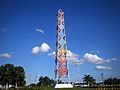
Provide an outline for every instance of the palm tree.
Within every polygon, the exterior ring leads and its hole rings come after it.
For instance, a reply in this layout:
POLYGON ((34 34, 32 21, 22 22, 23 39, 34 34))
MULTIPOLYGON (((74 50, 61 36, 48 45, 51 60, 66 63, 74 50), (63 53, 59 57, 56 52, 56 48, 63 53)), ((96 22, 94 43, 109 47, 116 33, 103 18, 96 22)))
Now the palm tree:
POLYGON ((88 85, 89 86, 95 85, 96 81, 92 76, 88 75, 84 75, 83 80, 84 83, 85 81, 88 85))

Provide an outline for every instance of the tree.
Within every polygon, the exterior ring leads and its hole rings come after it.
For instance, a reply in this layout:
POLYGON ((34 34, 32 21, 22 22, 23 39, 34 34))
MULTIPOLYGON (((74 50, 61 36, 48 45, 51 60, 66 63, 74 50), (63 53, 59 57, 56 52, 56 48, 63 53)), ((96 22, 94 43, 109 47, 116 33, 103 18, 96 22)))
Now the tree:
POLYGON ((6 88, 7 85, 8 87, 9 89, 9 86, 12 82, 13 77, 12 74, 14 71, 14 65, 10 64, 6 64, 2 67, 4 67, 4 73, 3 80, 6 88))
POLYGON ((42 86, 49 86, 51 81, 49 78, 49 77, 46 76, 44 77, 41 76, 39 79, 39 85, 42 86))
POLYGON ((56 81, 52 79, 51 78, 51 82, 50 80, 52 86, 56 84, 56 81))
POLYGON ((24 81, 25 77, 25 73, 24 68, 20 66, 16 67, 15 68, 13 64, 7 64, 0 66, 0 83, 1 85, 5 85, 5 89, 7 85, 9 89, 9 86, 10 84, 15 86, 17 83, 18 85, 19 86, 25 85, 25 79, 24 81))
POLYGON ((5 79, 4 81, 3 77, 5 74, 5 70, 3 64, 0 68, 0 85, 5 85, 5 79))
POLYGON ((50 86, 55 84, 55 81, 54 80, 49 78, 50 77, 44 76, 46 77, 41 76, 39 79, 38 87, 39 86, 50 86))
POLYGON ((37 85, 34 83, 32 83, 28 86, 32 87, 36 87, 37 85))
POLYGON ((43 81, 44 83, 43 78, 45 77, 41 76, 39 79, 38 87, 39 86, 43 86, 43 81))
POLYGON ((90 86, 95 85, 96 81, 92 76, 88 75, 84 75, 83 80, 83 82, 85 82, 90 86))
POLYGON ((111 79, 113 78, 109 78, 105 80, 104 81, 105 86, 106 85, 119 84, 120 84, 120 79, 115 78, 111 79))
POLYGON ((24 68, 20 66, 16 66, 14 69, 13 78, 14 76, 12 83, 14 85, 17 87, 18 86, 24 86, 25 84, 25 79, 24 81, 25 77, 25 73, 24 68))

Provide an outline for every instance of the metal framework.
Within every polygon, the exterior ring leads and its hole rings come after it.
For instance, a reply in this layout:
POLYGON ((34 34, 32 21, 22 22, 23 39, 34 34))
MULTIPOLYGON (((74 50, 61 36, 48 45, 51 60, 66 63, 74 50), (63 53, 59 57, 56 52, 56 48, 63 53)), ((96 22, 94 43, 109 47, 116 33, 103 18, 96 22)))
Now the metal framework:
POLYGON ((60 9, 59 8, 57 15, 57 23, 56 38, 56 51, 55 66, 55 78, 57 81, 62 80, 63 80, 63 77, 66 82, 65 78, 66 79, 68 79, 68 71, 67 60, 66 53, 67 55, 66 40, 65 32, 64 19, 64 12, 60 9))

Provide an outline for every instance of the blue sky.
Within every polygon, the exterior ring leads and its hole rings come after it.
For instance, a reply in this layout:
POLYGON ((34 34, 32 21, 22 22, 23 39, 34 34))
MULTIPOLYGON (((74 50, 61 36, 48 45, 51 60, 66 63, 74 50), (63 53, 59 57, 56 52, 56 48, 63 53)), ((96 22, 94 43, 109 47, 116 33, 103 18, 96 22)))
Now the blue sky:
MULTIPOLYGON (((55 51, 56 29, 56 25, 57 19, 56 15, 59 8, 61 8, 65 15, 65 27, 67 43, 67 48, 70 52, 71 60, 82 61, 83 63, 79 65, 80 75, 80 81, 82 77, 86 74, 91 74, 97 81, 101 80, 100 74, 103 73, 105 78, 110 77, 120 77, 119 69, 120 69, 119 62, 120 64, 120 1, 118 0, 61 0, 0 0, 0 65, 8 63, 14 64, 16 66, 23 66, 26 72, 26 79, 28 84, 30 81, 30 74, 32 75, 31 82, 35 82, 35 75, 48 76, 51 78, 54 78, 54 69, 55 65, 54 60, 49 54, 55 51), (36 53, 35 54, 31 51, 35 49, 36 53), (38 47, 39 50, 37 52, 35 47, 38 47), (96 66, 102 66, 98 68, 96 66), (105 66, 105 68, 102 67, 105 66)), ((72 81, 78 81, 77 72, 77 65, 72 64, 70 67, 70 76, 72 81)))

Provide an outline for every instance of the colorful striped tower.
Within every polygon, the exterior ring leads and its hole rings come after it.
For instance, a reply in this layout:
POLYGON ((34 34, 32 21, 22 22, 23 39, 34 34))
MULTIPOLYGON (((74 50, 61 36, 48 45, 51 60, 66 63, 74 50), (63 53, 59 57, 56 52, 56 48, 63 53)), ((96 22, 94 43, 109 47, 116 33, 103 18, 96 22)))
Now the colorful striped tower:
POLYGON ((56 80, 62 80, 62 78, 67 78, 68 80, 68 72, 67 61, 66 52, 67 54, 66 41, 65 31, 64 20, 64 12, 60 9, 58 10, 57 19, 57 23, 56 38, 57 38, 56 41, 56 54, 55 65, 56 63, 55 70, 55 76, 56 80))

